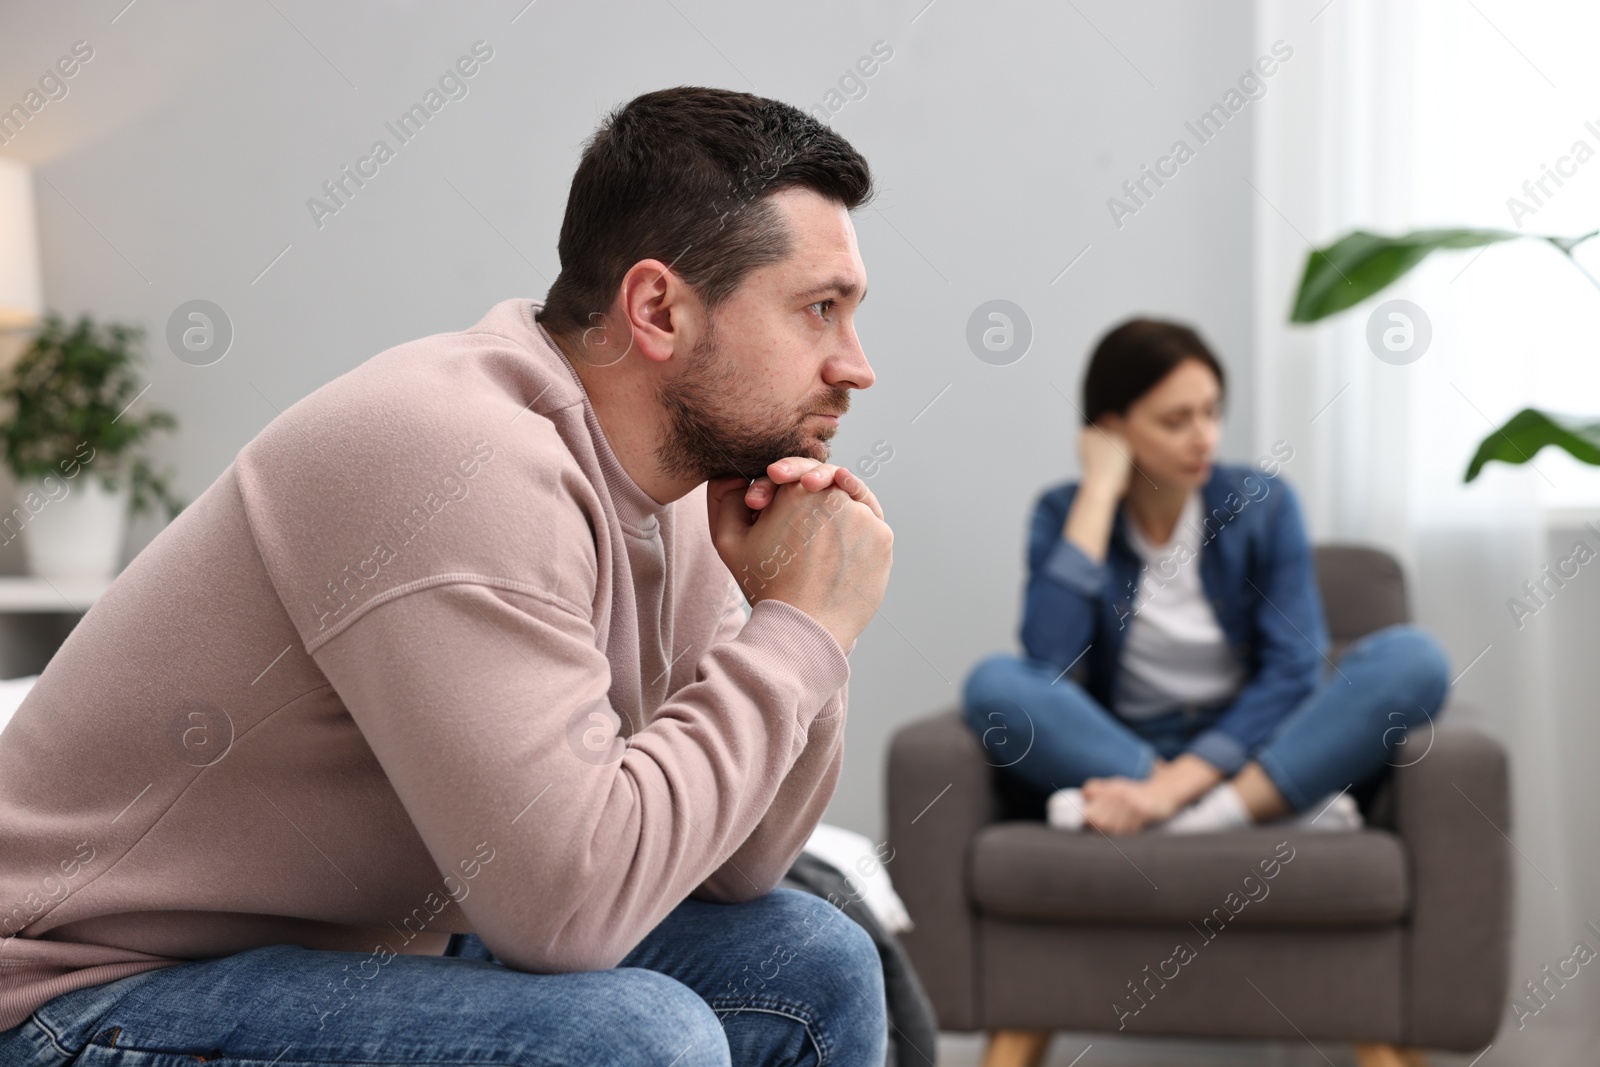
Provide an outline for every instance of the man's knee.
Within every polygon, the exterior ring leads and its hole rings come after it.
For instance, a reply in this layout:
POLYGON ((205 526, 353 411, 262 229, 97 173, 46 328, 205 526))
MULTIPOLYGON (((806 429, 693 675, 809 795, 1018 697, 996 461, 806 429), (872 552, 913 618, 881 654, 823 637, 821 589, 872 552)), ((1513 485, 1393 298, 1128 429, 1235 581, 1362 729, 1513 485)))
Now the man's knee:
POLYGON ((806 917, 817 929, 814 963, 822 973, 847 975, 867 989, 875 985, 881 990, 882 982, 881 960, 877 947, 865 929, 839 909, 845 901, 831 902, 815 895, 796 890, 787 890, 785 905, 806 912, 806 917))
POLYGON ((671 1063, 676 1067, 687 1067, 691 1064, 707 1067, 731 1067, 731 1056, 722 1024, 708 1003, 691 988, 668 975, 642 968, 620 967, 604 973, 615 980, 608 1012, 625 1005, 628 1016, 625 1021, 612 1020, 608 1027, 611 1044, 604 1057, 605 1063, 643 1067, 671 1063))
POLYGON ((774 940, 789 950, 774 954, 773 970, 778 972, 792 968, 801 975, 798 982, 805 987, 812 976, 845 975, 859 982, 869 978, 882 987, 881 961, 875 944, 865 930, 839 908, 847 901, 831 901, 815 894, 785 886, 775 889, 758 899, 763 910, 770 912, 761 916, 763 928, 774 931, 774 940))
POLYGON ((766 974, 754 989, 744 989, 732 1004, 716 1000, 719 1012, 735 1011, 741 1003, 762 1004, 767 997, 792 1005, 797 1022, 804 1026, 811 1041, 823 1049, 841 1044, 856 1049, 887 1042, 887 1021, 882 964, 878 949, 868 933, 833 901, 796 889, 781 887, 759 899, 772 914, 762 924, 774 931, 774 943, 779 947, 763 965, 766 974))

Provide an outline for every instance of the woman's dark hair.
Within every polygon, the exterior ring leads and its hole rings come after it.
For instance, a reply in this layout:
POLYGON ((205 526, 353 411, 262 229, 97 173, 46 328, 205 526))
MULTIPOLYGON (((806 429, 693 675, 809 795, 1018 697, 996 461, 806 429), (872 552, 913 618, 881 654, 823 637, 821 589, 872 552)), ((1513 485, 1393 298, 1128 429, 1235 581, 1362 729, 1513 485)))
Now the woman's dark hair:
POLYGON ((1198 359, 1210 368, 1225 393, 1226 381, 1222 366, 1195 330, 1179 323, 1147 318, 1133 318, 1115 327, 1102 337, 1092 353, 1083 386, 1083 423, 1092 424, 1105 414, 1125 415, 1129 407, 1157 384, 1184 359, 1198 359))
POLYGON ((538 319, 557 333, 594 325, 590 315, 608 310, 627 270, 642 259, 655 258, 675 269, 712 310, 730 297, 750 271, 788 257, 793 241, 779 213, 765 198, 785 188, 804 187, 853 210, 870 199, 873 191, 869 165, 841 136, 791 105, 745 93, 681 85, 641 95, 612 112, 588 140, 571 185, 558 245, 561 268, 538 319))

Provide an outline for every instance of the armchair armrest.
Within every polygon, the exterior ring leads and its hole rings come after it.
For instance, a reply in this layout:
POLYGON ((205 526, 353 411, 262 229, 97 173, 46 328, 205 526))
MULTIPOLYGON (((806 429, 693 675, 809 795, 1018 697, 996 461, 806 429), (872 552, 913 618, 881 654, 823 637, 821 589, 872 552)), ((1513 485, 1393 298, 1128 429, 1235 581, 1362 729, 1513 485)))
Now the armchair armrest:
POLYGON ((900 936, 933 1003, 942 1030, 972 1030, 980 1027, 976 990, 976 927, 969 901, 968 855, 974 834, 1001 814, 994 786, 994 769, 956 709, 912 722, 896 732, 889 747, 887 774, 889 836, 894 883, 916 927, 900 936))
POLYGON ((1512 890, 1508 756, 1500 743, 1483 732, 1463 726, 1435 727, 1427 755, 1394 771, 1396 829, 1404 841, 1409 860, 1413 899, 1406 956, 1407 1042, 1420 1047, 1466 1051, 1478 1050, 1492 1039, 1502 1017, 1509 980, 1512 890))

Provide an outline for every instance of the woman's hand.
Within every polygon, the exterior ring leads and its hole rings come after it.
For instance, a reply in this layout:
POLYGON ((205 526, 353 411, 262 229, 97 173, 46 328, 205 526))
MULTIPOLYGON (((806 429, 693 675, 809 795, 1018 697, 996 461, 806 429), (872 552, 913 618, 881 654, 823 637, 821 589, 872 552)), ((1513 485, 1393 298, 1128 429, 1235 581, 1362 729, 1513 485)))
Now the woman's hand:
POLYGON ((1175 813, 1176 808, 1163 791, 1153 788, 1149 780, 1139 780, 1121 777, 1087 779, 1082 787, 1085 823, 1107 834, 1130 834, 1140 831, 1150 824, 1163 821, 1175 813))
POLYGON ((1098 563, 1104 559, 1119 503, 1130 483, 1132 467, 1130 446, 1126 438, 1118 431, 1101 426, 1091 425, 1082 428, 1079 437, 1082 477, 1062 529, 1062 536, 1078 546, 1089 559, 1098 563))
POLYGON ((1208 762, 1190 753, 1184 753, 1171 760, 1157 758, 1150 776, 1143 780, 1120 777, 1088 779, 1082 787, 1085 821, 1109 834, 1136 832, 1151 824, 1166 821, 1226 777, 1208 762))
POLYGON ((1080 430, 1078 443, 1082 470, 1082 487, 1107 493, 1114 500, 1119 499, 1126 493, 1132 474, 1131 446, 1126 437, 1119 431, 1096 425, 1089 425, 1080 430))

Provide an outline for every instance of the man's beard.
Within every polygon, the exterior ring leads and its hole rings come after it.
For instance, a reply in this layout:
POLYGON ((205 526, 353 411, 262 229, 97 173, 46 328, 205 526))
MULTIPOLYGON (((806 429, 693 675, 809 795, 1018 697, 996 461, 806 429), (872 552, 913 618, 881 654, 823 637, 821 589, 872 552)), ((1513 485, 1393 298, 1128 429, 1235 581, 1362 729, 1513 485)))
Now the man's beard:
POLYGON ((830 455, 826 440, 834 435, 831 425, 816 433, 804 428, 810 412, 843 415, 849 404, 848 390, 836 387, 798 413, 782 411, 759 412, 738 388, 740 371, 726 356, 710 331, 692 350, 692 365, 657 389, 657 397, 668 417, 667 437, 655 452, 664 472, 672 477, 691 476, 700 481, 736 475, 749 480, 764 474, 768 465, 787 456, 805 456, 823 461, 830 455))

